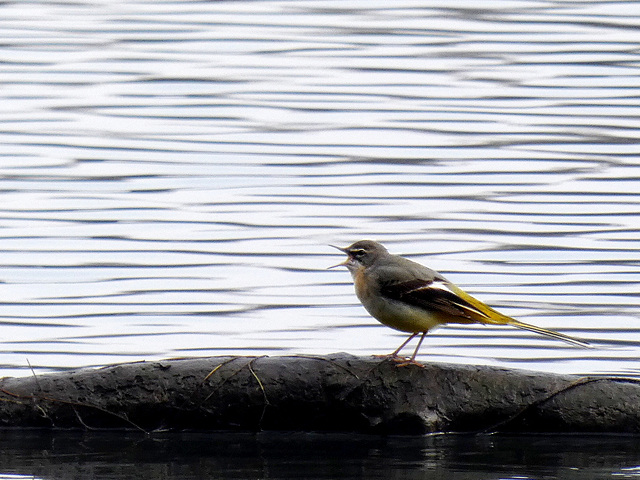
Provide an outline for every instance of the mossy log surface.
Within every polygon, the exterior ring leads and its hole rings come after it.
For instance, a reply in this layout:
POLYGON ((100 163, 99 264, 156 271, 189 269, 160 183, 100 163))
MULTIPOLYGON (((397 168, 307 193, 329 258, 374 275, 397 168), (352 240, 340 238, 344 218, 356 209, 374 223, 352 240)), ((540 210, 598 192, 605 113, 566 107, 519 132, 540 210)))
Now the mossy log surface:
POLYGON ((148 432, 160 430, 230 430, 249 431, 272 430, 411 434, 435 432, 557 432, 640 433, 640 383, 633 379, 615 378, 590 378, 522 371, 491 367, 426 363, 423 368, 414 365, 399 367, 390 360, 336 354, 328 356, 218 357, 133 363, 20 378, 0 379, 0 428, 86 429, 133 429, 148 432))

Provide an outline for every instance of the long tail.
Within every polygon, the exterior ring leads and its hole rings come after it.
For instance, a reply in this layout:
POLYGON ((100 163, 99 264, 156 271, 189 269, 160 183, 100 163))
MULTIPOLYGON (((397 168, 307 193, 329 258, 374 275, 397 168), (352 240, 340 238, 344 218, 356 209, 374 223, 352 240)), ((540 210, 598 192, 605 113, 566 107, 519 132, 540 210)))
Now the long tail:
POLYGON ((479 323, 499 325, 503 325, 507 324, 552 338, 585 348, 594 348, 589 343, 554 331, 549 330, 519 321, 512 318, 499 312, 473 297, 454 285, 447 282, 446 287, 456 296, 449 300, 457 307, 465 310, 469 316, 479 323))
POLYGON ((577 339, 570 336, 553 331, 549 330, 519 321, 512 318, 509 324, 518 328, 526 330, 569 343, 578 346, 585 348, 593 348, 593 346, 587 342, 582 340, 577 339))

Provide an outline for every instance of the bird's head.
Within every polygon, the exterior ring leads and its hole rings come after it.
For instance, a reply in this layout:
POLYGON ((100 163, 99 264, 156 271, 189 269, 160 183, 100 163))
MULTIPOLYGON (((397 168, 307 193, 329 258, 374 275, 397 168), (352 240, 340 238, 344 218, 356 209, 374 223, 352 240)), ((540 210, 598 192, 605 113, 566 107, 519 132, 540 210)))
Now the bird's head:
POLYGON ((340 266, 346 266, 351 272, 361 267, 370 267, 379 258, 388 254, 387 249, 379 243, 369 240, 362 240, 344 248, 331 245, 333 247, 347 254, 348 258, 341 263, 328 268, 332 268, 340 266))

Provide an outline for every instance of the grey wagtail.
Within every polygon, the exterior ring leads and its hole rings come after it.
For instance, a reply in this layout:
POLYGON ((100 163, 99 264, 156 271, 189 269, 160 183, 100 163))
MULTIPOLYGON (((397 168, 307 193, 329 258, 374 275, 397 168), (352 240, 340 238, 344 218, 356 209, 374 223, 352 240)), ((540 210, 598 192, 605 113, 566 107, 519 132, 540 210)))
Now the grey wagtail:
POLYGON ((510 325, 583 347, 592 347, 588 343, 566 335, 521 322, 502 314, 466 293, 435 271, 405 258, 390 254, 384 246, 374 241, 361 240, 345 248, 331 246, 347 254, 348 258, 343 262, 330 268, 346 266, 353 278, 356 294, 367 311, 384 325, 411 334, 389 357, 401 361, 401 365, 420 364, 414 360, 426 334, 435 327, 450 323, 468 324, 477 323, 495 325, 510 325), (398 357, 399 352, 418 334, 422 334, 410 360, 398 357))

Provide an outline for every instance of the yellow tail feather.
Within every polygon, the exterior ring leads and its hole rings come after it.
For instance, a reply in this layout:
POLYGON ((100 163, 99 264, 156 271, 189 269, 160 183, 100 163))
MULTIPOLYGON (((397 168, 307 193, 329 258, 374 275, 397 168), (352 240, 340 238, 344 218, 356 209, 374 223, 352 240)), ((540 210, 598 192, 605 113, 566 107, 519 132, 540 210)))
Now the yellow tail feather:
MULTIPOLYGON (((473 297, 454 285, 451 285, 451 289, 455 293, 466 303, 472 307, 468 312, 477 322, 486 324, 503 325, 507 324, 552 338, 585 348, 594 348, 589 343, 554 331, 549 330, 519 321, 512 318, 497 311, 473 297)), ((458 305, 461 307, 467 309, 466 305, 458 305)))

